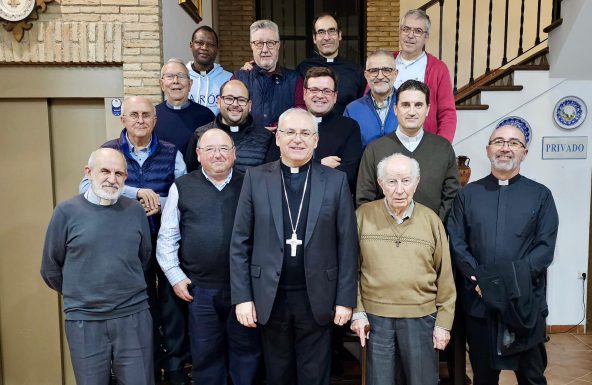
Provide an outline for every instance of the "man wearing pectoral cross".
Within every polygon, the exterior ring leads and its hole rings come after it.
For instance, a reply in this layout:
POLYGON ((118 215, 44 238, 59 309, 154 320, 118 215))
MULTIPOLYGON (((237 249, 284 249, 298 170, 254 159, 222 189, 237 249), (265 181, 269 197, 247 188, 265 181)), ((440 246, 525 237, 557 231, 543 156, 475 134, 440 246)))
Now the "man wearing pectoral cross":
POLYGON ((238 321, 247 327, 260 327, 268 383, 276 385, 329 385, 330 379, 331 321, 341 326, 350 319, 352 310, 356 303, 358 246, 355 216, 346 174, 313 161, 312 156, 318 142, 318 126, 312 114, 302 109, 289 109, 280 116, 275 140, 281 152, 281 159, 247 170, 236 213, 230 251, 231 295, 238 321))

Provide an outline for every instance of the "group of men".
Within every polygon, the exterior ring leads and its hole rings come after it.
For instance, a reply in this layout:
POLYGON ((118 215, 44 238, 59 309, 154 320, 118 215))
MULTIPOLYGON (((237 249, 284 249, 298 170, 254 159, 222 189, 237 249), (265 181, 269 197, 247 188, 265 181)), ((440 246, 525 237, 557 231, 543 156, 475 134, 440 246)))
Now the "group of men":
POLYGON ((191 376, 196 384, 257 384, 263 360, 267 384, 327 385, 330 381, 332 328, 349 324, 368 353, 367 384, 392 385, 402 377, 409 385, 438 383, 438 351, 445 349, 451 337, 457 293, 465 316, 475 384, 496 384, 500 369, 515 369, 520 384, 543 384, 546 361, 544 346, 546 269, 552 261, 558 218, 550 191, 518 173, 528 151, 522 131, 509 125, 494 130, 486 147, 492 174, 460 190, 452 141, 456 127, 454 101, 447 66, 424 50, 431 26, 425 11, 411 10, 401 19, 401 52, 375 51, 368 56, 365 69, 339 56, 340 29, 336 17, 323 13, 312 22, 316 56, 302 61, 296 71, 279 66, 280 35, 276 24, 268 20, 255 21, 249 28, 254 61, 232 74, 214 62, 218 52, 218 35, 209 27, 198 27, 189 42, 194 60, 186 64, 174 58, 163 65, 159 80, 166 99, 155 107, 141 95, 123 100, 121 135, 92 153, 80 184, 80 195, 57 206, 48 228, 40 272, 50 287, 63 294, 67 336, 77 383, 105 385, 113 374, 121 384, 153 384, 163 373, 172 385, 190 383, 184 365, 191 361, 191 376))

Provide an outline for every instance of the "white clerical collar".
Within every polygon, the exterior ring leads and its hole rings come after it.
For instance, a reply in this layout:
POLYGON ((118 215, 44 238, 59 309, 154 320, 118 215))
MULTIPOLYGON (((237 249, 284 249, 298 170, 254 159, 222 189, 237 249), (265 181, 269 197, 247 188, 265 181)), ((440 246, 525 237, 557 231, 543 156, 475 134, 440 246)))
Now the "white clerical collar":
POLYGON ((112 200, 101 198, 98 196, 93 192, 91 187, 89 187, 87 191, 84 194, 85 199, 91 203, 97 205, 105 206, 109 206, 114 204, 117 202, 117 198, 112 200))
POLYGON ((188 100, 181 105, 178 106, 174 105, 167 100, 166 102, 166 106, 171 109, 178 110, 184 109, 190 106, 190 101, 188 100))
POLYGON ((238 126, 229 126, 230 131, 235 133, 238 132, 239 132, 240 127, 238 126))
POLYGON ((498 185, 503 186, 505 186, 509 185, 509 179, 507 180, 499 180, 498 178, 498 185))
POLYGON ((328 63, 332 63, 334 62, 334 58, 326 58, 326 62, 328 63))
POLYGON ((322 122, 323 117, 321 116, 314 116, 314 118, 318 125, 319 124, 322 122))

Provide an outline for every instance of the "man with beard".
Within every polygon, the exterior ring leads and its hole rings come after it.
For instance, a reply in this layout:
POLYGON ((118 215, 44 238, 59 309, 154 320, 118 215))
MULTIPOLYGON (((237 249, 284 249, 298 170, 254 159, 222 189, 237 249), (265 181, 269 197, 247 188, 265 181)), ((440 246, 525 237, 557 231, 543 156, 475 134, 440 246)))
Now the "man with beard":
POLYGON ((161 140, 165 140, 174 144, 183 155, 186 150, 188 142, 195 128, 210 122, 215 118, 214 114, 207 108, 189 99, 189 92, 192 85, 193 81, 189 76, 188 70, 180 59, 172 58, 162 67, 161 71, 160 86, 165 95, 165 101, 156 106, 156 111, 157 119, 155 128, 155 132, 161 140))
POLYGON ((188 171, 193 171, 198 168, 199 162, 196 156, 196 145, 203 133, 212 128, 219 128, 228 134, 233 140, 236 152, 235 168, 244 173, 246 169, 264 163, 267 152, 273 135, 265 128, 256 126, 250 113, 252 104, 247 87, 239 80, 234 79, 223 84, 220 90, 220 95, 217 101, 220 112, 214 121, 197 128, 189 143, 185 156, 188 171))
POLYGON ((260 328, 268 385, 329 385, 330 379, 331 324, 344 325, 349 319, 356 302, 358 244, 353 206, 345 174, 312 161, 313 152, 318 142, 316 120, 307 110, 292 108, 280 115, 276 139, 282 159, 247 170, 237 208, 230 249, 231 296, 239 322, 244 326, 260 328))
POLYGON ((219 43, 217 34, 211 27, 203 25, 197 28, 193 33, 189 45, 192 51, 194 60, 187 63, 187 67, 192 83, 189 99, 208 108, 215 114, 219 112, 217 101, 218 93, 222 84, 231 79, 232 73, 224 70, 222 66, 215 62, 218 53, 219 43))
POLYGON ((460 191, 454 202, 448 223, 453 262, 458 271, 460 303, 465 314, 467 338, 475 385, 498 385, 500 370, 509 369, 515 372, 518 384, 547 384, 544 374, 547 362, 544 340, 548 306, 546 300, 546 272, 553 259, 558 227, 558 216, 552 195, 548 188, 520 174, 520 166, 528 152, 524 134, 520 129, 510 125, 505 125, 494 130, 486 147, 487 155, 491 163, 491 174, 468 185, 460 191))
POLYGON ((108 383, 112 369, 119 383, 125 384, 154 385, 152 338, 152 325, 144 276, 149 264, 151 251, 150 231, 144 210, 137 201, 121 196, 127 175, 126 161, 120 152, 112 149, 100 149, 93 152, 84 171, 92 187, 86 192, 59 204, 55 209, 47 230, 40 273, 48 286, 63 295, 63 308, 65 315, 65 329, 77 384, 103 385, 108 383))
MULTIPOLYGON (((121 120, 124 126, 119 138, 104 143, 102 147, 116 149, 124 155, 128 170, 128 183, 123 190, 123 195, 140 201, 144 207, 149 221, 153 245, 152 263, 146 278, 151 312, 154 323, 155 363, 156 376, 160 379, 162 370, 172 385, 186 385, 189 380, 184 371, 184 365, 189 359, 189 348, 185 330, 185 320, 182 301, 177 299, 169 285, 157 285, 157 281, 164 282, 165 278, 155 259, 156 241, 160 225, 161 211, 165 204, 169 188, 176 178, 186 173, 186 167, 181 155, 174 144, 159 139, 154 131, 157 118, 154 106, 147 98, 139 96, 125 98, 123 104, 121 120)), ((88 189, 89 181, 85 176, 80 185, 80 192, 83 193, 88 189)), ((186 69, 182 64, 179 69, 186 69)))
POLYGON ((257 20, 250 27, 250 42, 255 64, 251 67, 240 70, 234 73, 234 78, 242 81, 248 88, 252 101, 252 115, 256 126, 265 127, 275 130, 280 114, 292 107, 304 107, 303 97, 302 78, 298 72, 282 67, 278 65, 280 45, 280 36, 277 24, 269 20, 257 20))
POLYGON ((391 53, 382 49, 378 49, 372 53, 367 57, 365 74, 370 90, 366 95, 348 104, 343 115, 349 117, 357 121, 360 126, 363 147, 365 147, 374 140, 384 136, 396 130, 397 126, 397 119, 394 113, 394 106, 396 101, 394 83, 397 76, 397 72, 394 60, 391 53))
POLYGON ((406 81, 411 79, 425 82, 430 90, 430 100, 431 112, 425 122, 425 130, 443 137, 452 142, 455 134, 457 121, 454 96, 448 69, 445 63, 425 51, 425 46, 428 42, 431 25, 429 17, 424 10, 414 9, 405 13, 400 22, 400 43, 401 51, 394 53, 398 73, 395 85, 396 89, 406 81))
POLYGON ((363 75, 364 71, 362 67, 358 64, 339 56, 339 46, 342 39, 342 33, 337 20, 331 13, 322 13, 313 20, 313 42, 316 47, 315 55, 302 61, 298 66, 297 70, 304 78, 309 69, 313 67, 327 67, 332 69, 338 79, 337 86, 337 100, 333 109, 334 113, 342 115, 346 106, 351 102, 363 96, 366 85, 366 81, 363 75))

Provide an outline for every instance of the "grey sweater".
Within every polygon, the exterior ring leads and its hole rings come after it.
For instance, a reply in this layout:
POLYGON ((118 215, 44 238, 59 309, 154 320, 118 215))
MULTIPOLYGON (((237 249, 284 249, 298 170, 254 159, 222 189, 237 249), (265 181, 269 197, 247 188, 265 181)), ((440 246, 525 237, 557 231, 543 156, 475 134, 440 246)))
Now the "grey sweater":
POLYGON ((145 212, 138 202, 122 196, 113 206, 102 206, 91 203, 82 194, 57 205, 47 230, 41 266, 41 275, 49 287, 63 294, 66 320, 107 320, 133 314, 148 308, 144 271, 148 268, 151 250, 150 230, 145 212))

